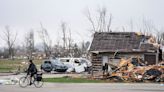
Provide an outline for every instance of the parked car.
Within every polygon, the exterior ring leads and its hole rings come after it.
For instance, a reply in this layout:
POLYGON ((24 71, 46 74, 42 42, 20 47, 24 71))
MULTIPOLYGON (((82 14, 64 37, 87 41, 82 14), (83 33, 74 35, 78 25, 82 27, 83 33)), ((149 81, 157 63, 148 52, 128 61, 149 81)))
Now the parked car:
POLYGON ((65 72, 68 68, 65 64, 59 61, 59 59, 51 59, 49 60, 44 60, 41 66, 41 69, 45 71, 46 72, 56 71, 59 72, 65 72))

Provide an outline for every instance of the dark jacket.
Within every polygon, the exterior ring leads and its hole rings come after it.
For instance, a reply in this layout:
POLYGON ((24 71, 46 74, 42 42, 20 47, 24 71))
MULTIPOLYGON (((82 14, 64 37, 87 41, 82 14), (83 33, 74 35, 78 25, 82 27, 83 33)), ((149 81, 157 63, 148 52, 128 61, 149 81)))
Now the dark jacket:
POLYGON ((31 63, 28 68, 27 73, 28 74, 36 74, 37 73, 37 69, 34 63, 31 63))

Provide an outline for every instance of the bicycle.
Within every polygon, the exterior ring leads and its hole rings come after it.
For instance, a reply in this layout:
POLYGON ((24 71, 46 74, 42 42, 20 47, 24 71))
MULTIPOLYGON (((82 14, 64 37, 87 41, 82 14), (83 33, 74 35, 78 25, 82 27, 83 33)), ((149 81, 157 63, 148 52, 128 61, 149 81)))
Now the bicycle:
MULTIPOLYGON (((42 77, 42 73, 40 74, 35 74, 33 78, 32 79, 32 85, 33 83, 35 87, 38 88, 42 87, 44 82, 42 77)), ((21 77, 19 80, 19 86, 23 88, 24 88, 28 86, 30 86, 30 79, 29 75, 28 75, 21 77)))

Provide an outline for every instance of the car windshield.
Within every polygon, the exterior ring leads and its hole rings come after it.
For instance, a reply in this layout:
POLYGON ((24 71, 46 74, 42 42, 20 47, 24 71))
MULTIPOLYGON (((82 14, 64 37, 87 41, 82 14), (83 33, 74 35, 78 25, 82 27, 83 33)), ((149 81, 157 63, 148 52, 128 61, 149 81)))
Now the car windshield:
POLYGON ((51 64, 51 62, 49 61, 44 61, 44 63, 47 63, 51 64))
POLYGON ((55 59, 54 58, 53 63, 59 64, 63 64, 64 63, 59 61, 61 60, 57 59, 55 59))

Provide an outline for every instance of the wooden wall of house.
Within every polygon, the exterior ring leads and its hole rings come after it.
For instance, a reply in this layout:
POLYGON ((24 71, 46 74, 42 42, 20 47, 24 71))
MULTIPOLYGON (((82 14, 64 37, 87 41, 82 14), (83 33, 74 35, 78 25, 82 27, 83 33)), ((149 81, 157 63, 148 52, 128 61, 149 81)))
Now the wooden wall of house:
POLYGON ((91 55, 92 63, 92 73, 94 76, 94 73, 101 72, 102 70, 102 56, 99 54, 92 53, 91 55))
POLYGON ((144 61, 147 62, 147 65, 153 65, 158 63, 158 55, 153 53, 145 53, 144 56, 144 61))
MULTIPOLYGON (((93 53, 91 54, 92 64, 92 72, 93 74, 97 72, 102 72, 102 64, 103 60, 102 57, 104 56, 108 56, 109 60, 108 58, 109 61, 107 62, 113 63, 115 66, 117 62, 118 63, 119 63, 119 59, 114 59, 113 55, 115 54, 113 53, 101 53, 97 54, 93 53)), ((144 60, 144 59, 148 60, 147 63, 148 61, 148 65, 153 64, 157 63, 156 62, 154 58, 155 58, 157 57, 153 57, 152 56, 153 60, 150 58, 151 59, 145 58, 145 54, 147 55, 147 53, 121 53, 120 55, 119 53, 119 57, 122 58, 126 58, 124 59, 128 58, 127 59, 131 57, 137 57, 137 56, 144 60)), ((151 53, 150 55, 155 55, 155 53, 151 53)))
MULTIPOLYGON (((92 68, 92 72, 93 74, 97 72, 102 72, 102 61, 103 61, 102 57, 104 56, 108 56, 109 60, 108 62, 113 63, 115 63, 115 66, 117 62, 118 64, 119 60, 120 59, 114 59, 113 55, 115 54, 113 53, 101 53, 97 54, 93 53, 91 54, 92 68)), ((120 53, 119 56, 121 58, 127 58, 127 59, 131 57, 137 57, 137 56, 143 59, 143 61, 145 57, 145 53, 120 53)), ((153 61, 150 62, 152 64, 153 61)), ((149 64, 149 60, 148 63, 149 64)), ((155 60, 154 62, 156 62, 155 60)))

